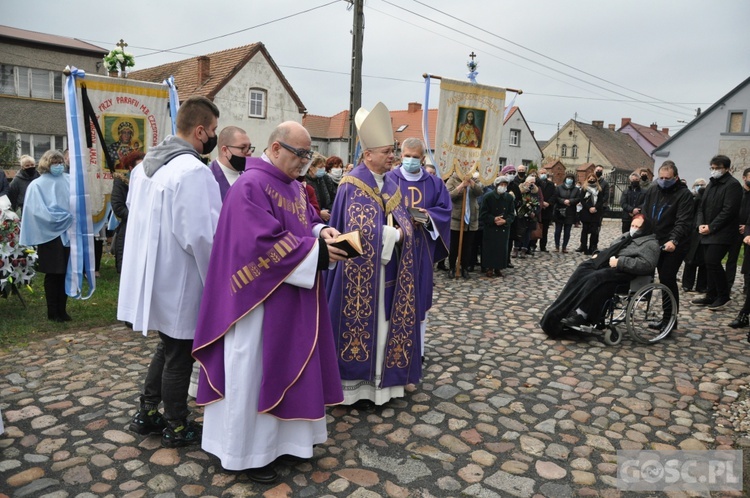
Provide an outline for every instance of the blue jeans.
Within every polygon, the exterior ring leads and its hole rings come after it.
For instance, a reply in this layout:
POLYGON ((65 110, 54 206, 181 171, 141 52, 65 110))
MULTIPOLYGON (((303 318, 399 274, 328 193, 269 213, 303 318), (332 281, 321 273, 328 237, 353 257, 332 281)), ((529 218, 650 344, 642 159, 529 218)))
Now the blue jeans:
POLYGON ((564 227, 564 233, 562 247, 564 249, 566 249, 569 241, 571 232, 572 224, 557 222, 555 222, 555 235, 554 233, 555 241, 555 247, 558 248, 560 247, 560 239, 561 233, 564 227))

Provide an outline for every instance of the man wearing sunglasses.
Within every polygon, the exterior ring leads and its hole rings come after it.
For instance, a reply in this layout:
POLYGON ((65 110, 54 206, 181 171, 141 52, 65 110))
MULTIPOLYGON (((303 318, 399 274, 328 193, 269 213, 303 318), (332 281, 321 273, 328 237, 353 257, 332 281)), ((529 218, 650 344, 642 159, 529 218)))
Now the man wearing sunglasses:
POLYGON ((341 402, 343 398, 324 286, 319 272, 344 259, 346 252, 330 245, 339 232, 325 225, 307 201, 304 188, 297 178, 303 176, 312 155, 310 135, 298 122, 284 122, 272 134, 261 158, 248 158, 246 170, 228 191, 217 229, 193 346, 193 354, 201 365, 197 402, 205 405, 202 447, 219 458, 224 469, 244 472, 250 480, 269 484, 279 478, 274 468, 277 462, 311 458, 314 445, 327 441, 325 406, 341 402))
POLYGON ((255 149, 250 140, 246 132, 241 128, 234 126, 228 126, 223 129, 218 137, 218 142, 219 152, 217 158, 209 166, 219 185, 222 201, 223 201, 230 186, 234 184, 246 167, 246 159, 251 156, 255 149))

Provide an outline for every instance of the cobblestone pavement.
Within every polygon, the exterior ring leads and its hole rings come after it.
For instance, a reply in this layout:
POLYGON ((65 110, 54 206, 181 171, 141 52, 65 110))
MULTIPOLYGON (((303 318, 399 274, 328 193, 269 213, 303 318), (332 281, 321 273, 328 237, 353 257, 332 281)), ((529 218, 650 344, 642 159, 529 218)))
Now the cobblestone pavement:
MULTIPOLYGON (((68 334, 0 354, 0 405, 7 429, 0 439, 0 497, 283 496, 315 497, 500 496, 540 497, 621 496, 615 485, 617 449, 729 449, 750 445, 733 427, 730 409, 750 379, 750 364, 744 332, 725 327, 739 308, 736 295, 731 307, 718 314, 683 303, 678 333, 658 345, 642 346, 626 337, 619 346, 607 347, 595 339, 549 340, 539 329, 538 320, 583 255, 551 253, 520 261, 501 279, 480 278, 475 272, 470 280, 448 280, 442 272, 437 278, 435 306, 431 314, 423 383, 410 388, 406 397, 367 413, 339 406, 328 410, 329 441, 317 447, 312 461, 291 466, 279 465, 280 481, 268 487, 255 484, 242 475, 223 472, 217 459, 197 448, 161 449, 158 437, 141 438, 126 431, 155 342, 119 326, 68 334)), ((604 241, 613 238, 620 222, 605 224, 604 241)))

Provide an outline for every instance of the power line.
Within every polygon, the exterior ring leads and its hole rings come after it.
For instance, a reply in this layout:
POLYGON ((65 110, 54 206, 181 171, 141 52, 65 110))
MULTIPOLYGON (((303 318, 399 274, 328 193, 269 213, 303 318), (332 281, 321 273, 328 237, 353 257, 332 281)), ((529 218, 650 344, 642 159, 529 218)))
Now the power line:
POLYGON ((332 0, 330 2, 308 9, 292 14, 236 31, 190 43, 168 49, 155 51, 150 53, 140 55, 140 57, 145 57, 159 53, 168 52, 187 47, 196 45, 230 36, 247 31, 272 24, 284 20, 308 13, 333 4, 343 0, 332 0))
MULTIPOLYGON (((471 23, 426 4, 419 0, 412 0, 414 2, 429 8, 450 18, 468 25, 483 32, 507 42, 541 57, 554 62, 563 66, 617 87, 642 96, 647 97, 666 104, 671 104, 663 100, 626 87, 617 83, 605 79, 583 70, 548 56, 535 50, 529 48, 471 23)), ((693 109, 683 108, 692 112, 693 109)))
MULTIPOLYGON (((576 76, 546 65, 525 56, 521 55, 477 37, 469 33, 464 32, 440 22, 396 4, 388 0, 382 0, 383 2, 396 8, 433 23, 455 32, 459 33, 464 36, 475 40, 534 64, 563 75, 567 77, 584 83, 614 94, 627 98, 632 97, 622 93, 582 79, 576 76)), ((676 113, 677 111, 654 104, 647 104, 671 113, 676 113)), ((638 103, 642 101, 635 99, 638 103)))

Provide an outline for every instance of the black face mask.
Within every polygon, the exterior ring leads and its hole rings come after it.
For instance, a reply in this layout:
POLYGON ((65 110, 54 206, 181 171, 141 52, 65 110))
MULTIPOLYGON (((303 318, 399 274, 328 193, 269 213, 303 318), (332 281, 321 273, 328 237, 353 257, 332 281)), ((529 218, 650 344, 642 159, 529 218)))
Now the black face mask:
POLYGON ((244 172, 246 165, 246 156, 240 156, 230 155, 229 162, 233 169, 239 172, 244 172))
POLYGON ((590 181, 589 180, 588 185, 593 186, 597 183, 594 181, 590 181))
POLYGON ((638 181, 631 181, 631 186, 634 188, 636 188, 640 186, 640 182, 638 181))
POLYGON ((648 180, 648 176, 646 175, 641 175, 641 179, 642 181, 646 181, 648 180))
POLYGON ((596 171, 595 174, 597 177, 601 177, 602 175, 602 171, 596 171))
POLYGON ((524 180, 526 177, 526 173, 524 172, 518 172, 517 175, 518 178, 522 180, 524 180))
POLYGON ((209 154, 213 151, 217 144, 218 138, 216 134, 212 137, 209 136, 207 142, 202 142, 202 154, 205 155, 209 154))
POLYGON ((750 181, 746 180, 745 183, 746 186, 749 187, 750 187, 750 181))

